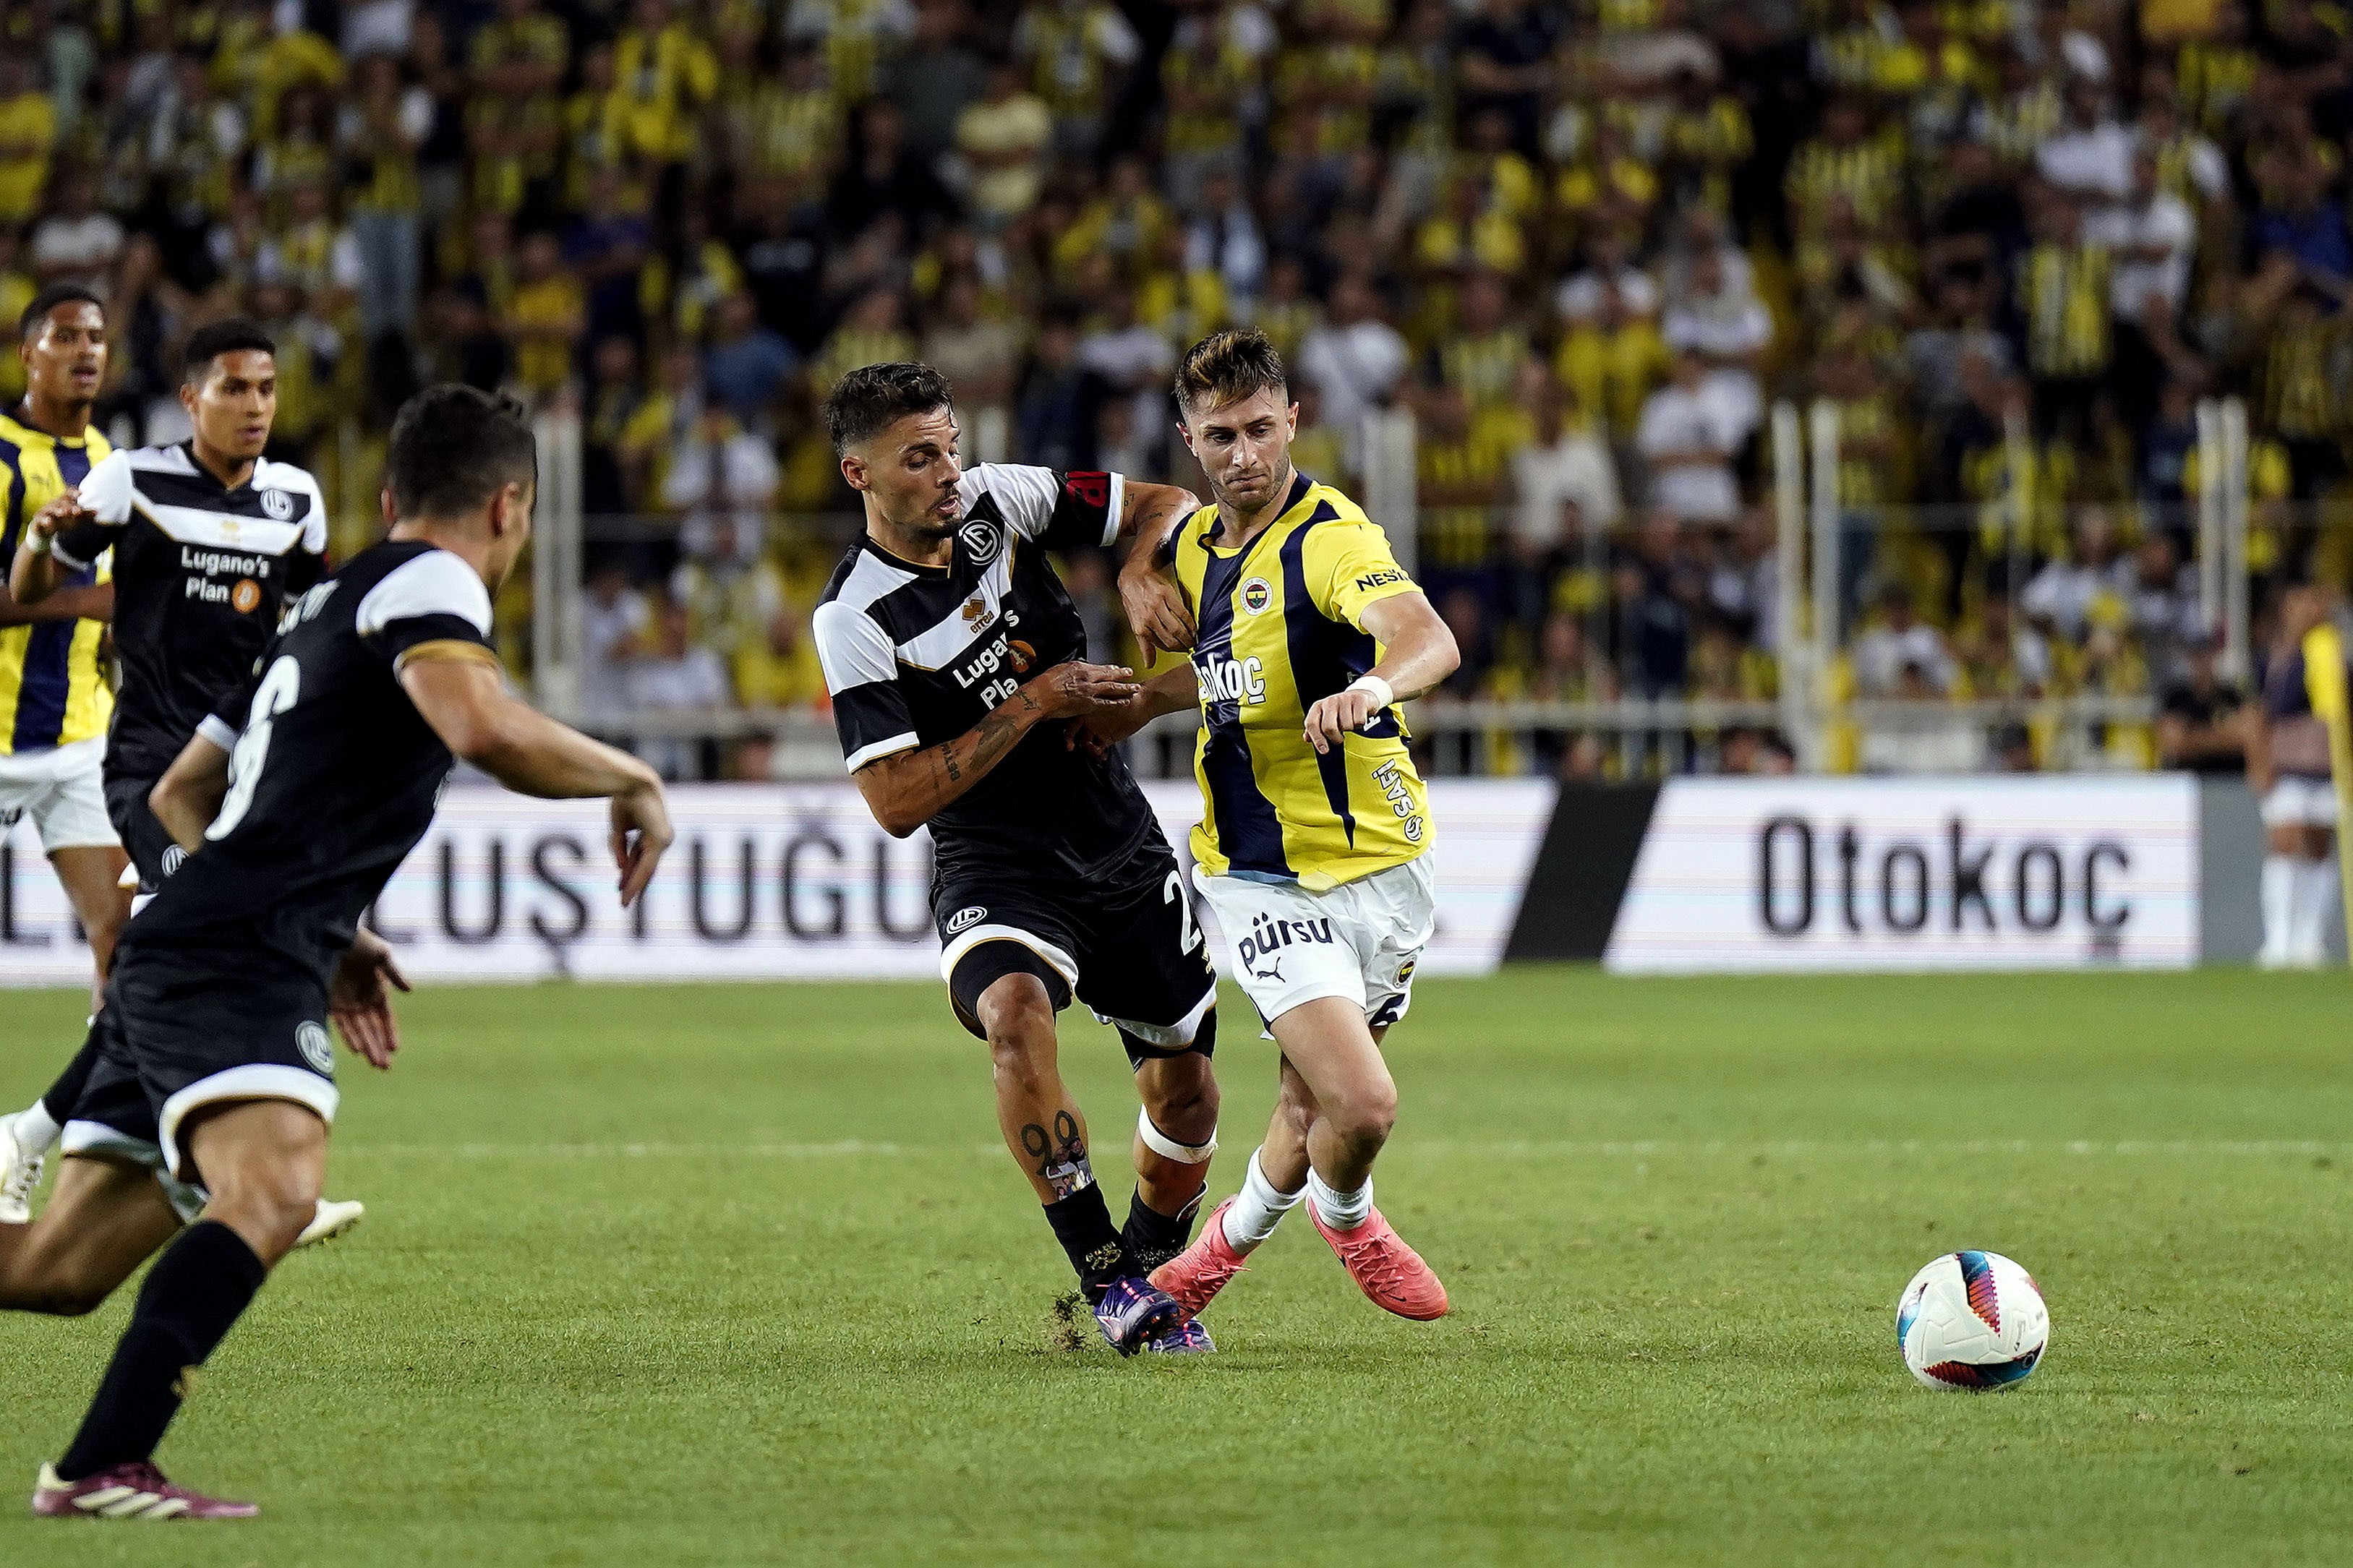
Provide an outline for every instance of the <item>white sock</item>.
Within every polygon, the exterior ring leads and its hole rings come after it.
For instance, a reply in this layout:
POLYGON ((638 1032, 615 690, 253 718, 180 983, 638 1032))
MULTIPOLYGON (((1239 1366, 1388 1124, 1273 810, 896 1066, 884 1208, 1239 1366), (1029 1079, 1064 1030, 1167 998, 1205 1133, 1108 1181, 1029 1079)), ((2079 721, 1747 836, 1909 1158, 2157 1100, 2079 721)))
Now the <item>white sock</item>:
POLYGON ((2292 936, 2301 862, 2291 857, 2267 853, 2262 866, 2259 883, 2263 934, 2260 963, 2273 967, 2288 962, 2292 950, 2292 936))
POLYGON ((1245 1256, 1271 1237, 1283 1215, 1299 1203, 1306 1189, 1286 1194, 1274 1187, 1263 1173, 1258 1151, 1250 1159, 1243 1187, 1223 1216, 1222 1225, 1227 1243, 1238 1254, 1245 1256))
POLYGON ((1307 1186, 1315 1215, 1331 1229, 1352 1230, 1365 1223, 1372 1208, 1373 1184, 1369 1176, 1359 1189, 1350 1193, 1341 1193, 1329 1186, 1311 1168, 1307 1186))
POLYGON ((2333 858, 2298 863, 2291 929, 2290 960, 2316 966, 2325 961, 2332 909, 2337 899, 2336 864, 2333 858))
POLYGON ((14 1121, 13 1134, 19 1146, 28 1155, 43 1154, 57 1140, 61 1130, 42 1101, 37 1100, 32 1106, 17 1114, 14 1121))

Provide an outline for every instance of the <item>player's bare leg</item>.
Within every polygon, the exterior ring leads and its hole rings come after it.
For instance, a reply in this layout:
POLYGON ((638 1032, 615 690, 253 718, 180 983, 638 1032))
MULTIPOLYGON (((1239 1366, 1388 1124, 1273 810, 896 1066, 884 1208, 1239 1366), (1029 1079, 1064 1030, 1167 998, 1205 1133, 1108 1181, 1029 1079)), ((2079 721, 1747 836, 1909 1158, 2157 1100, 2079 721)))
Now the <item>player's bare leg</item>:
POLYGON ((1397 1091, 1377 1047, 1382 1031, 1368 1026, 1362 1007, 1345 999, 1326 997, 1306 1003, 1274 1020, 1271 1027, 1283 1049, 1278 1100, 1264 1144, 1253 1154, 1242 1191, 1218 1209, 1200 1240, 1155 1276, 1155 1282, 1195 1312, 1243 1267, 1242 1259, 1271 1236, 1283 1214, 1307 1197, 1311 1219, 1369 1299, 1397 1315, 1423 1320, 1443 1315, 1448 1302, 1442 1284, 1371 1204, 1371 1168, 1395 1121, 1397 1091))
POLYGON ((131 897, 120 885, 128 859, 122 849, 114 845, 66 847, 51 851, 48 858, 90 946, 95 971, 92 993, 92 1010, 97 1008, 116 942, 131 913, 131 897))
POLYGON ((101 1304, 132 1273, 180 1229, 181 1223, 151 1170, 139 1164, 77 1154, 62 1162, 55 1189, 40 1217, 27 1225, 0 1225, 0 1309, 66 1316, 84 1315, 101 1304))
MULTIPOLYGON (((47 1158, 97 1058, 88 1034, 68 1069, 37 1101, 15 1115, 0 1117, 0 1225, 21 1225, 31 1220, 30 1201, 47 1158)), ((94 963, 91 1009, 97 1011, 115 943, 130 914, 130 896, 119 884, 127 858, 119 846, 65 846, 49 852, 50 862, 90 945, 94 963)))
MULTIPOLYGON (((1132 1152, 1137 1179, 1136 1199, 1155 1213, 1172 1219, 1190 1215, 1206 1188, 1221 1100, 1209 1059, 1195 1052, 1179 1056, 1147 1059, 1135 1074, 1142 1111, 1132 1152)), ((1139 1260, 1151 1268, 1166 1258, 1148 1257, 1139 1260)))
POLYGON ((152 1463, 154 1448, 196 1381, 195 1373, 250 1303, 271 1267, 291 1249, 314 1214, 325 1175, 328 1125, 309 1108, 283 1100, 253 1100, 202 1110, 179 1134, 185 1154, 181 1175, 212 1193, 206 1209, 164 1252, 151 1271, 80 1430, 61 1459, 44 1470, 33 1499, 34 1512, 47 1517, 172 1518, 244 1518, 259 1511, 252 1505, 213 1500, 172 1485, 152 1463))
POLYGON ((1145 1285, 1129 1261, 1091 1166, 1084 1120, 1060 1071, 1052 999, 1043 981, 1028 972, 1004 974, 982 992, 976 1013, 990 1048, 999 1124, 1008 1147, 1037 1194, 1050 1226, 1067 1253, 1107 1338, 1122 1353, 1132 1354, 1154 1335, 1175 1323, 1176 1305, 1145 1285))
MULTIPOLYGON (((1142 1102, 1133 1155, 1139 1181, 1122 1237, 1135 1268, 1148 1275, 1185 1252, 1205 1189, 1215 1148, 1220 1095, 1208 1054, 1196 1051, 1175 1057, 1147 1058, 1137 1069, 1137 1087, 1142 1102)), ((1213 1353, 1217 1346, 1206 1330, 1188 1314, 1185 1321, 1152 1341, 1147 1348, 1161 1354, 1213 1353)))

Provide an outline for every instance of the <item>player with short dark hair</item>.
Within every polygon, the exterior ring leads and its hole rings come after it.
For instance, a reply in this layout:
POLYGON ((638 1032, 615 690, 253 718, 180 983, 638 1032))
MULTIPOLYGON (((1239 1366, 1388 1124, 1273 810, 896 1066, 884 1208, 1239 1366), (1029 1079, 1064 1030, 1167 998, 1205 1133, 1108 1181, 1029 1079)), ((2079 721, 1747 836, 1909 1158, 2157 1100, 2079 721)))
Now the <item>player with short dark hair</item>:
MULTIPOLYGON (((252 322, 232 319, 197 328, 185 344, 180 400, 195 428, 182 444, 113 451, 39 508, 16 540, 9 585, 18 604, 36 607, 111 560, 114 602, 114 643, 122 675, 102 766, 105 811, 145 894, 152 895, 176 868, 182 852, 146 805, 149 794, 215 700, 245 681, 284 601, 320 580, 327 549, 326 509, 316 480, 306 470, 263 458, 277 407, 275 351, 270 338, 252 322)), ((0 1221, 25 1217, 17 1205, 34 1188, 47 1150, 61 1140, 69 1153, 104 1139, 99 1129, 76 1124, 76 1104, 97 1057, 94 1033, 41 1100, 0 1125, 0 1221)), ((350 1228, 365 1211, 356 1202, 324 1205, 305 1241, 321 1241, 350 1228)))
POLYGON ((138 1171, 84 1152, 67 1160, 51 1204, 31 1226, 0 1226, 0 1306, 37 1311, 88 1311, 161 1247, 83 1424, 60 1459, 43 1468, 31 1504, 37 1516, 126 1519, 249 1518, 258 1509, 173 1486, 152 1458, 189 1384, 314 1214, 338 1100, 327 1021, 379 1068, 398 1047, 385 985, 400 983, 387 948, 358 921, 430 825, 439 790, 459 756, 521 792, 548 798, 608 796, 622 904, 635 901, 672 837, 658 777, 642 763, 542 716, 508 693, 491 641, 493 597, 528 541, 536 459, 528 417, 514 401, 446 384, 413 398, 396 420, 387 463, 389 537, 290 603, 253 676, 207 714, 152 793, 153 808, 187 858, 125 930, 99 1023, 100 1058, 76 1111, 122 1148, 160 1147, 179 1207, 138 1171))
POLYGON ((881 826, 902 837, 928 824, 936 851, 932 906, 944 948, 942 970, 958 1021, 991 1047, 1000 1129, 1066 1252, 1105 1336, 1118 1351, 1202 1352, 1215 1348, 1144 1276, 1187 1244, 1216 1140, 1215 984, 1175 858, 1124 761, 1082 731, 1085 721, 1129 704, 1136 689, 1126 668, 1088 663, 1083 625, 1044 552, 1106 545, 1123 528, 1165 528, 1197 503, 1179 489, 1127 482, 1119 475, 962 462, 952 390, 936 369, 894 363, 852 371, 828 397, 826 417, 844 478, 862 497, 866 532, 834 574, 812 619, 848 767, 881 826), (1055 1016, 1075 997, 1120 1031, 1143 1101, 1134 1152, 1139 1181, 1124 1230, 1114 1229, 1092 1165, 1085 1121, 1059 1070, 1055 1016))
MULTIPOLYGON (((129 907, 118 886, 124 858, 104 801, 101 774, 112 694, 102 668, 103 625, 112 615, 113 593, 108 562, 77 572, 37 605, 19 605, 0 585, 0 837, 28 816, 90 943, 99 984, 129 907)), ((24 397, 0 416, 0 556, 11 557, 26 521, 78 484, 112 448, 90 418, 109 361, 104 306, 95 292, 76 285, 54 285, 38 292, 20 313, 17 354, 26 377, 24 397)), ((28 1172, 0 1157, 0 1223, 27 1218, 28 1172)))
POLYGON ((1296 472, 1289 454, 1297 418, 1281 355, 1259 331, 1222 331, 1198 342, 1182 359, 1174 384, 1186 440, 1211 485, 1215 502, 1160 532, 1139 532, 1121 575, 1122 595, 1143 647, 1190 649, 1190 666, 1153 680, 1125 722, 1199 702, 1203 716, 1196 767, 1205 810, 1192 841, 1196 879, 1234 948, 1233 978, 1253 1001, 1282 1051, 1279 1105, 1240 1194, 1218 1208, 1198 1241, 1152 1277, 1188 1310, 1200 1310, 1303 1196, 1315 1226, 1367 1298, 1391 1313, 1421 1321, 1443 1315, 1449 1300, 1437 1276, 1372 1205, 1372 1167, 1392 1128, 1398 1098, 1379 1043, 1408 1009, 1417 962, 1434 933, 1433 821, 1397 704, 1430 689, 1460 663, 1454 637, 1392 553, 1383 531, 1342 493, 1296 472))

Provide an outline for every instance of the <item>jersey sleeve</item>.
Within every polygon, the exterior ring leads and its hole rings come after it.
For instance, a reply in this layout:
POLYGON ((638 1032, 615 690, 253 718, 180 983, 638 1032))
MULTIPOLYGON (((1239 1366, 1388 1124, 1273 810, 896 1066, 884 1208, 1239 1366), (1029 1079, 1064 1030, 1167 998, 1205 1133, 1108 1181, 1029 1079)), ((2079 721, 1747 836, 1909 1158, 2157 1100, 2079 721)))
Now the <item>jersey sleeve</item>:
POLYGON ((993 495, 1008 526, 1023 537, 1051 550, 1109 546, 1116 537, 1124 502, 1124 476, 1099 471, 1057 471, 1039 466, 982 464, 966 472, 967 508, 982 495, 993 495))
POLYGON ((76 490, 82 507, 95 517, 57 533, 52 552, 60 563, 78 570, 90 568, 106 550, 114 544, 132 514, 132 474, 127 451, 117 450, 92 466, 76 490))
POLYGON ((414 558, 385 575, 362 599, 355 614, 354 629, 364 643, 398 670, 416 659, 443 659, 498 663, 491 640, 493 619, 489 593, 480 577, 460 557, 436 549, 414 558))
POLYGON ((899 685, 896 649, 885 630, 866 614, 837 600, 821 605, 812 616, 812 631, 832 702, 836 724, 848 770, 853 773, 878 759, 916 747, 921 743, 907 701, 899 685))
POLYGON ((1306 586, 1315 608, 1327 617, 1363 629, 1362 616, 1366 607, 1383 599, 1420 590, 1396 560, 1384 531, 1376 523, 1368 521, 1321 524, 1310 531, 1302 549, 1306 586))

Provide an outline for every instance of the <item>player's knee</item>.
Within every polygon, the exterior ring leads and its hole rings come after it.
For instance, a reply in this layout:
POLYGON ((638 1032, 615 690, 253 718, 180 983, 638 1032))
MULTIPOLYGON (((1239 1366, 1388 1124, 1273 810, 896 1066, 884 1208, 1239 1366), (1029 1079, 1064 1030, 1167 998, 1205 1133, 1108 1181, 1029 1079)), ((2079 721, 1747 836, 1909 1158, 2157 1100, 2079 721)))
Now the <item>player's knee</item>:
POLYGON ((1142 1100, 1154 1125, 1171 1136, 1188 1142, 1201 1142, 1209 1137, 1217 1127, 1220 1105, 1219 1087, 1205 1059, 1188 1057, 1170 1059, 1169 1068, 1180 1063, 1198 1063, 1198 1070, 1176 1070, 1156 1075, 1143 1087, 1142 1100))
POLYGON ((267 1261, 289 1252, 315 1215, 323 1184, 311 1162, 289 1162, 285 1164, 248 1171, 213 1189, 208 1213, 239 1231, 267 1261))
POLYGON ((983 996, 979 1012, 998 1080, 1008 1080, 1025 1086, 1039 1085, 1056 1074, 1056 1041, 1052 1004, 1040 983, 1020 976, 1027 984, 1000 983, 983 996))
POLYGON ((1377 1148, 1386 1142, 1394 1126, 1398 1103, 1394 1084, 1385 1074, 1380 1079, 1353 1088, 1337 1097, 1327 1097, 1322 1110, 1324 1123, 1345 1142, 1359 1148, 1377 1148))

